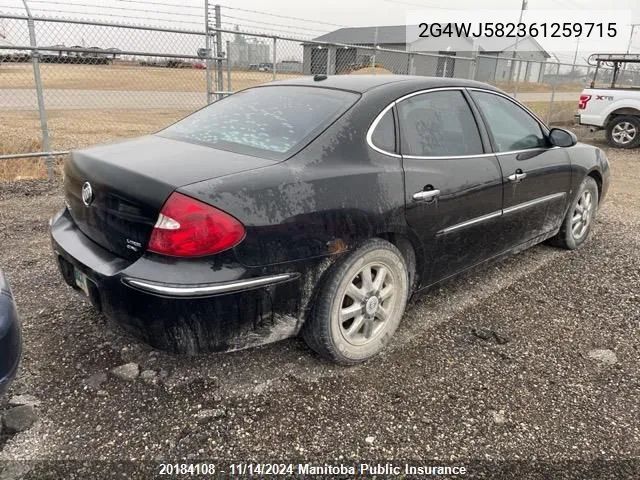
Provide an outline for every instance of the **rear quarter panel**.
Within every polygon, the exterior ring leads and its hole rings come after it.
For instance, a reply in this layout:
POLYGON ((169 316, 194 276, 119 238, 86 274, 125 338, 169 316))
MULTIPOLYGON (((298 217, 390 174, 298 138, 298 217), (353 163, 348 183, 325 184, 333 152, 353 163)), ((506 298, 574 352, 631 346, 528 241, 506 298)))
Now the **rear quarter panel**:
POLYGON ((293 158, 275 165, 247 172, 190 185, 179 190, 217 207, 235 216, 246 226, 247 237, 235 250, 240 263, 250 266, 269 265, 303 259, 334 255, 352 248, 363 240, 384 232, 397 232, 409 235, 404 216, 404 183, 401 159, 374 152, 366 143, 366 133, 375 116, 385 105, 376 101, 368 102, 366 94, 354 107, 293 158))

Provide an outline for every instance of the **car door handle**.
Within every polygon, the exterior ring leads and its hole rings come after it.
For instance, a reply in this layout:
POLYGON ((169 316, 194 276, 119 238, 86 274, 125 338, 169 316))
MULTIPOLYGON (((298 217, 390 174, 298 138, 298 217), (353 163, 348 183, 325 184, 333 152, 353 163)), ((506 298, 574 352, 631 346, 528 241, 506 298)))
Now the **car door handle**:
POLYGON ((512 182, 516 183, 521 181, 527 177, 527 174, 525 173, 515 173, 506 178, 511 182, 512 182))
POLYGON ((440 190, 435 189, 433 190, 425 190, 417 192, 413 194, 413 200, 418 201, 427 201, 432 200, 436 198, 441 194, 440 190))

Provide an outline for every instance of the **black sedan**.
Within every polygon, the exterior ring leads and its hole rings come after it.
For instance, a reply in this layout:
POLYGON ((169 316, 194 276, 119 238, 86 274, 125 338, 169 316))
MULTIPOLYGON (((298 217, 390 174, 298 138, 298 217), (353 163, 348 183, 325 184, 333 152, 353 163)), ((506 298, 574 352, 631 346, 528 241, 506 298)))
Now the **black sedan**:
POLYGON ((464 80, 400 76, 346 76, 298 78, 248 89, 210 105, 154 135, 74 152, 65 165, 66 207, 51 220, 52 245, 65 282, 82 292, 109 318, 153 346, 178 352, 229 351, 301 334, 312 349, 337 362, 350 365, 371 358, 387 344, 397 328, 410 295, 475 266, 549 239, 568 249, 578 248, 589 239, 598 207, 609 185, 609 163, 601 149, 577 143, 572 132, 548 127, 521 104, 489 85, 464 80))
POLYGON ((0 270, 0 394, 4 393, 17 371, 21 353, 21 336, 19 323, 15 304, 7 280, 0 270))

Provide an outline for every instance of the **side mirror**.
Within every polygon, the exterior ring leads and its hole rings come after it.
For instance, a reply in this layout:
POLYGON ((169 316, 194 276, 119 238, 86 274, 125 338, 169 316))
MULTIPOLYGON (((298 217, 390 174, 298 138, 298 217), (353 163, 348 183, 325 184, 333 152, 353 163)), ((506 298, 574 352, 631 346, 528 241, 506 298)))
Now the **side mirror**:
POLYGON ((576 145, 577 141, 576 135, 572 132, 564 129, 558 128, 552 128, 549 133, 549 140, 553 146, 562 147, 570 147, 576 145))

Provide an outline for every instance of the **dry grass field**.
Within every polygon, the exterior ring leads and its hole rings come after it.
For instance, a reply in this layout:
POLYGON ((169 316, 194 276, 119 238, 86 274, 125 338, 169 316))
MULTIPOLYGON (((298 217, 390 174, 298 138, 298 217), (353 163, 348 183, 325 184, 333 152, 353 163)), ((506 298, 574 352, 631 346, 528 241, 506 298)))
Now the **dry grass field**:
MULTIPOLYGON (((205 92, 205 71, 196 69, 164 68, 117 63, 113 65, 76 65, 42 64, 41 71, 45 89, 70 90, 186 92, 205 92)), ((188 114, 188 109, 131 109, 47 110, 52 150, 65 150, 153 132, 188 114)), ((33 111, 0 109, 0 155, 41 151, 40 123, 37 112, 33 111)), ((47 174, 43 158, 18 160, 0 161, 0 182, 19 178, 42 178, 47 174)), ((0 97, 4 89, 33 89, 33 71, 30 63, 0 65, 0 97)), ((271 81, 272 73, 249 71, 232 71, 231 89, 236 90, 271 81)), ((550 123, 566 124, 572 120, 575 102, 555 102, 550 123)), ((544 92, 550 90, 550 85, 520 84, 519 92, 544 92)), ((548 102, 530 102, 529 106, 543 119, 547 118, 548 102)), ((366 68, 353 73, 358 74, 387 74, 391 72, 382 68, 366 68)), ((564 91, 580 90, 580 85, 567 85, 564 91)), ((278 74, 277 79, 294 78, 294 74, 278 74)), ((225 71, 225 89, 229 88, 225 71)), ((501 85, 504 89, 509 90, 508 85, 501 85)))
MULTIPOLYGON (((554 102, 549 123, 555 125, 570 125, 573 121, 573 116, 576 110, 576 102, 570 101, 557 101, 554 102)), ((549 109, 549 102, 523 102, 527 106, 543 120, 547 122, 547 118, 549 109)))
MULTIPOLYGON (((191 113, 186 110, 140 110, 76 110, 72 111, 56 110, 48 112, 48 122, 51 135, 52 150, 66 150, 72 148, 79 148, 99 143, 151 133, 191 113)), ((27 111, 0 112, 0 155, 13 153, 34 152, 41 150, 40 126, 37 112, 27 111)), ((13 180, 17 178, 25 179, 46 178, 46 171, 44 159, 29 159, 0 161, 0 182, 13 180)), ((555 102, 552 114, 552 124, 567 124, 571 121, 575 107, 575 102, 555 102)), ((547 118, 548 102, 532 102, 527 105, 543 119, 547 118)))
MULTIPOLYGON (((83 147, 98 143, 150 133, 170 124, 187 115, 190 111, 180 110, 144 110, 98 110, 48 111, 48 121, 51 137, 51 146, 53 150, 64 150, 83 147)), ((0 112, 0 155, 13 153, 34 152, 42 150, 38 114, 31 111, 12 111, 10 112, 0 112)), ((46 174, 44 159, 24 159, 20 160, 0 160, 0 182, 20 178, 25 179, 44 178, 46 174)))
MULTIPOLYGON (((41 64, 42 77, 45 88, 58 89, 153 91, 169 92, 173 91, 196 92, 205 92, 206 82, 205 71, 193 68, 167 68, 135 65, 130 63, 116 63, 112 65, 41 64)), ((33 88, 33 75, 31 63, 5 64, 0 65, 0 89, 33 88)), ((271 81, 273 75, 269 72, 234 70, 231 74, 231 88, 237 90, 271 81)), ((539 93, 550 92, 554 89, 550 84, 524 82, 516 84, 519 93, 539 93)), ((581 92, 585 86, 577 83, 556 84, 556 92, 581 92)), ((362 68, 354 74, 388 74, 393 73, 383 68, 362 68)), ((513 93, 515 85, 507 83, 496 83, 497 88, 513 93)), ((298 74, 277 73, 277 80, 295 78, 298 74)), ((224 85, 227 90, 227 71, 224 75, 224 85)))
MULTIPOLYGON (((554 88, 552 84, 543 83, 521 82, 516 84, 510 83, 498 83, 493 84, 498 88, 507 92, 511 93, 515 91, 517 85, 517 91, 520 93, 541 93, 552 92, 554 88)), ((562 84, 556 84, 554 89, 558 92, 581 92, 585 87, 585 85, 578 83, 566 83, 562 84)))
MULTIPOLYGON (((45 89, 88 90, 183 92, 206 92, 206 78, 204 70, 192 68, 166 68, 117 63, 112 65, 41 64, 41 73, 45 89)), ((17 64, 0 64, 0 89, 33 89, 33 72, 31 63, 21 63, 17 64)), ((272 74, 268 72, 250 71, 232 71, 231 77, 232 89, 237 90, 272 81, 272 74)), ((278 80, 300 76, 281 73, 276 76, 278 80)), ((228 90, 226 70, 224 76, 224 87, 228 90)))

